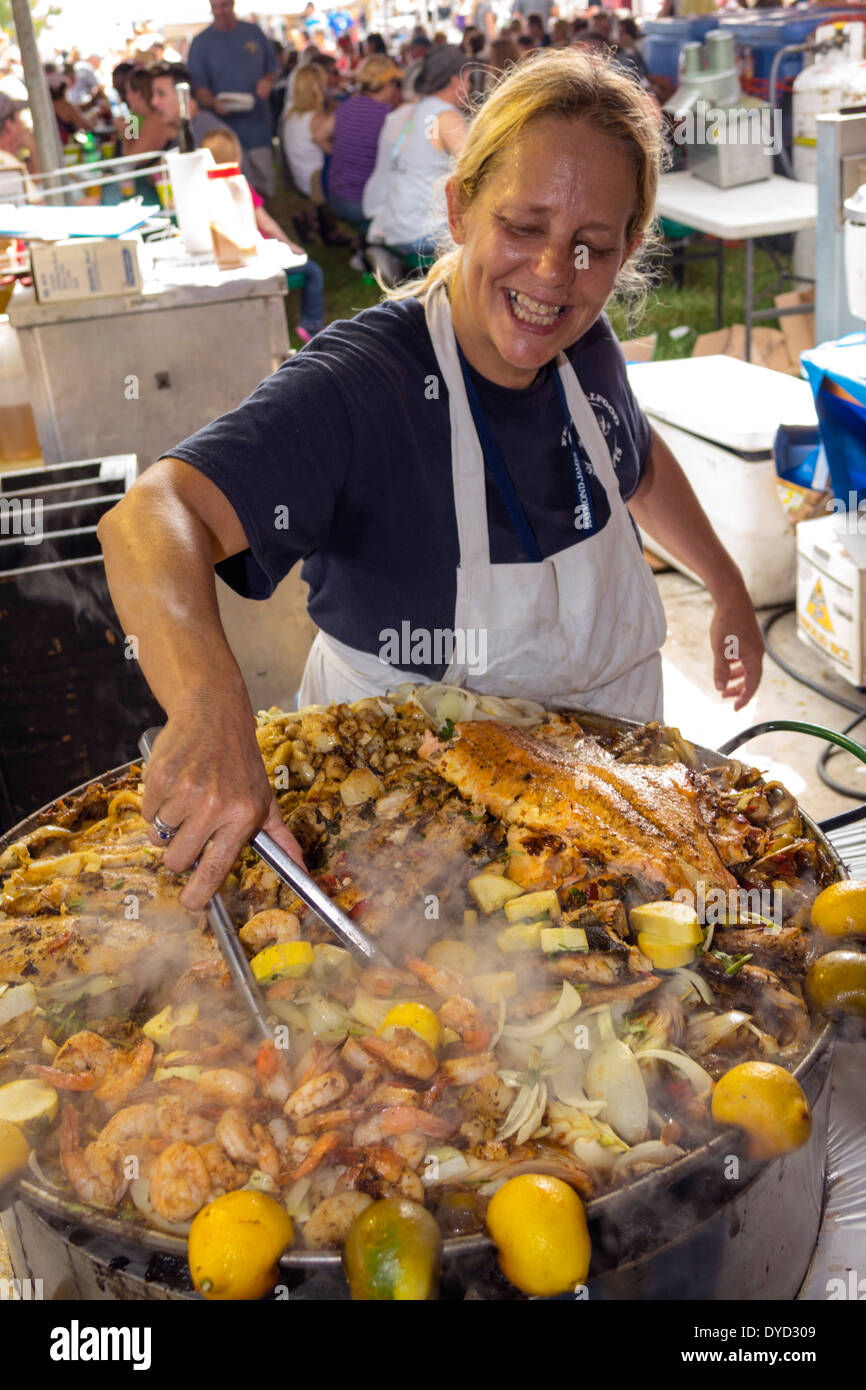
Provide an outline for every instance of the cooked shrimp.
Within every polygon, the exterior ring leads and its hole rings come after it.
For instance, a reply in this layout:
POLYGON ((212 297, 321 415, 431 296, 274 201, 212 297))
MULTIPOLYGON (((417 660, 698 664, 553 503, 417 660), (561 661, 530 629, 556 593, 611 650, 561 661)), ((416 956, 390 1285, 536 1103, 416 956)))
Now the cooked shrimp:
POLYGON ((318 1075, 314 1075, 297 1087, 288 1098, 283 1107, 284 1114, 295 1121, 300 1120, 341 1100, 346 1096, 350 1088, 348 1079, 341 1071, 331 1070, 318 1075))
POLYGON ((292 1179, 296 1180, 309 1175, 318 1168, 326 1156, 334 1150, 340 1143, 344 1142, 344 1135, 339 1131, 327 1131, 317 1139, 306 1156, 292 1174, 292 1179))
POLYGON ((417 981, 414 975, 408 971, 389 967, 371 967, 364 970, 359 979, 359 986, 364 992, 385 998, 395 997, 401 994, 412 995, 417 989, 417 981))
POLYGON ((383 1062, 393 1070, 420 1080, 427 1080, 435 1074, 438 1066, 437 1056, 429 1044, 411 1029, 395 1027, 391 1038, 367 1037, 360 1040, 364 1049, 383 1062))
POLYGON ((70 1037, 54 1056, 52 1067, 34 1064, 28 1069, 58 1089, 80 1091, 93 1089, 102 1082, 115 1055, 115 1048, 108 1041, 92 1031, 82 1030, 70 1037))
POLYGON ((178 1000, 190 989, 202 983, 211 981, 224 988, 228 988, 232 982, 225 961, 220 957, 194 962, 180 977, 172 992, 172 997, 178 1000))
POLYGON ((484 1050, 490 1041, 490 1030, 482 1013, 471 1000, 461 995, 451 995, 438 1010, 438 1016, 441 1022, 461 1035, 466 1045, 474 1050, 484 1050))
POLYGON ((279 1157, 272 1138, 260 1124, 251 1124, 241 1107, 233 1106, 227 1109, 217 1122, 215 1133, 216 1139, 231 1159, 257 1168, 275 1179, 280 1171, 279 1157))
POLYGON ((367 1098, 366 1104, 368 1108, 379 1107, 412 1106, 417 1103, 418 1093, 411 1087, 384 1082, 376 1087, 367 1098))
POLYGON ((204 1161, 212 1186, 214 1196, 233 1190, 244 1185, 249 1175, 249 1169, 233 1163, 219 1143, 212 1140, 196 1145, 197 1151, 204 1161))
POLYGON ((276 908, 267 908, 254 914, 238 932, 241 941, 254 951, 262 950, 271 942, 295 941, 300 939, 300 922, 295 914, 276 908))
POLYGON ((121 1150, 114 1144, 97 1141, 88 1145, 82 1153, 79 1142, 79 1119, 77 1111, 70 1103, 63 1107, 60 1131, 60 1157, 64 1173, 81 1201, 90 1205, 111 1210, 120 1203, 128 1188, 128 1180, 123 1172, 121 1150))
POLYGON ((189 1101, 180 1096, 164 1095, 157 1099, 156 1104, 158 1128, 161 1136, 168 1142, 182 1141, 193 1144, 199 1144, 208 1138, 213 1128, 212 1124, 195 1110, 189 1101))
POLYGON ((130 1093, 145 1080, 149 1071, 154 1051, 154 1044, 150 1039, 142 1038, 129 1052, 123 1051, 115 1054, 96 1092, 96 1098, 111 1106, 119 1105, 130 1093))
POLYGON ((471 995, 471 984, 466 977, 457 972, 433 964, 418 957, 406 956, 406 964, 410 971, 424 982, 436 993, 444 997, 459 995, 466 997, 471 995))
POLYGON ((418 1176, 398 1153, 386 1145, 371 1145, 363 1149, 356 1148, 337 1151, 337 1157, 348 1165, 346 1170, 337 1181, 337 1190, 358 1189, 372 1195, 388 1195, 392 1190, 423 1205, 425 1192, 423 1184, 418 1176))
POLYGON ((263 1041, 258 1051, 256 1061, 256 1070, 259 1088, 264 1096, 276 1104, 282 1105, 290 1095, 291 1087, 288 1065, 284 1053, 280 1052, 272 1041, 263 1041))
POLYGON ((256 1084, 252 1077, 241 1071, 223 1068, 215 1068, 202 1073, 197 1082, 198 1087, 208 1096, 232 1104, 241 1103, 250 1099, 256 1091, 256 1084))
POLYGON ((166 1221, 180 1222, 189 1220, 211 1200, 213 1192, 209 1171, 204 1158, 197 1148, 181 1140, 168 1146, 156 1159, 150 1176, 149 1197, 155 1211, 166 1221))
POLYGON ((417 1170, 420 1166, 427 1150, 429 1141, 427 1137, 419 1131, 412 1130, 402 1134, 390 1137, 386 1142, 407 1164, 410 1168, 417 1170))
POLYGON ((294 1078, 294 1086, 298 1087, 312 1078, 329 1070, 339 1050, 338 1046, 328 1047, 316 1040, 304 1054, 295 1069, 294 1078))
POLYGON ((460 1086, 469 1084, 496 1071, 498 1067, 497 1059, 491 1051, 478 1054, 449 1059, 442 1063, 441 1071, 448 1079, 451 1084, 460 1086))
POLYGON ((307 1135, 334 1128, 349 1127, 363 1118, 367 1112, 363 1106, 344 1106, 313 1113, 295 1122, 298 1135, 307 1135))
POLYGON ((453 1135, 456 1127, 437 1116, 409 1105, 400 1105, 390 1107, 367 1118, 354 1128, 353 1142, 359 1146, 378 1143, 388 1138, 415 1130, 432 1137, 443 1138, 453 1135))
POLYGON ((158 1134, 158 1115, 157 1106, 149 1102, 142 1102, 117 1111, 103 1128, 99 1136, 98 1142, 122 1145, 142 1140, 150 1140, 158 1134))

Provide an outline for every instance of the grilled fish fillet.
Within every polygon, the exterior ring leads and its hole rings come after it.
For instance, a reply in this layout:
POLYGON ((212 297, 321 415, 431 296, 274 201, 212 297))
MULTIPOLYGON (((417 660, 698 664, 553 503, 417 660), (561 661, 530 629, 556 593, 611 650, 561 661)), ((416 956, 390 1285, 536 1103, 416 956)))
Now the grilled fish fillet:
POLYGON ((678 763, 662 766, 582 761, 571 752, 542 742, 514 727, 497 721, 474 721, 458 724, 454 741, 443 747, 430 737, 419 751, 433 762, 442 777, 455 786, 464 798, 483 806, 506 823, 558 835, 578 853, 599 859, 609 871, 637 875, 653 883, 660 882, 670 893, 680 888, 695 889, 698 882, 727 891, 738 886, 710 842, 699 805, 700 776, 678 763))

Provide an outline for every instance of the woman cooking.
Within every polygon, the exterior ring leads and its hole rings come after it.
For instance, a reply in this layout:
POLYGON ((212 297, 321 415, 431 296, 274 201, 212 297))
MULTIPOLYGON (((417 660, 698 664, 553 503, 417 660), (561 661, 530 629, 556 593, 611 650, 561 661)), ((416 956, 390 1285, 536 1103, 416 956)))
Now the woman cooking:
POLYGON ((310 587, 309 612, 320 628, 303 675, 300 704, 351 700, 413 680, 464 681, 473 688, 650 720, 661 716, 662 607, 632 519, 704 581, 716 605, 711 630, 717 688, 739 708, 751 698, 760 678, 763 644, 746 589, 669 450, 652 432, 629 390, 621 351, 601 311, 652 221, 660 156, 658 117, 639 87, 614 67, 571 49, 511 70, 476 115, 446 191, 453 247, 411 291, 327 329, 232 412, 200 431, 148 470, 100 526, 110 587, 125 632, 137 634, 142 670, 169 718, 147 771, 143 812, 166 842, 166 867, 179 872, 201 859, 181 898, 190 909, 205 904, 254 830, 264 826, 300 859, 262 769, 247 691, 220 626, 213 569, 245 595, 265 598, 300 558, 310 587))

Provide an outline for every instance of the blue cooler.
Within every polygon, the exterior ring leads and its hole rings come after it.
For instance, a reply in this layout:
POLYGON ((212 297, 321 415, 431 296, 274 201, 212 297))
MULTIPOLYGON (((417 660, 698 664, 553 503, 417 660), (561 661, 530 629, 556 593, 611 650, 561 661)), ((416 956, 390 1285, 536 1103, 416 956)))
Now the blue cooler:
POLYGON ((684 44, 691 42, 702 42, 708 32, 719 26, 719 15, 702 15, 690 17, 657 19, 644 22, 641 27, 644 37, 642 52, 649 73, 667 76, 674 81, 678 81, 680 52, 684 44))
MULTIPOLYGON (((742 88, 753 95, 765 98, 769 96, 769 78, 774 55, 785 46, 804 43, 819 24, 829 24, 839 20, 849 21, 866 18, 866 8, 857 6, 810 5, 793 8, 765 9, 742 13, 734 12, 721 17, 719 27, 733 33, 742 88)), ((782 88, 790 90, 793 81, 803 68, 803 53, 785 55, 779 67, 778 80, 782 88)))

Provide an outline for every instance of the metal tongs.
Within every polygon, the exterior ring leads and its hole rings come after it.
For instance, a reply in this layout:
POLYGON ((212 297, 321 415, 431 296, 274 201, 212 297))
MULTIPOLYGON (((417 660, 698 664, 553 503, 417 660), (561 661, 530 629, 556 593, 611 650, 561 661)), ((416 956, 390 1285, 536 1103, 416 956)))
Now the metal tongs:
MULTIPOLYGON (((390 961, 381 949, 358 924, 333 903, 304 869, 295 863, 267 832, 260 831, 250 839, 250 845, 260 857, 330 929, 343 945, 365 964, 391 965, 390 961)), ((265 1038, 273 1037, 260 990, 228 910, 220 894, 216 892, 207 905, 206 914, 234 984, 248 1012, 265 1038)), ((155 727, 144 731, 139 740, 139 748, 145 760, 150 758, 155 739, 161 730, 155 727)))

